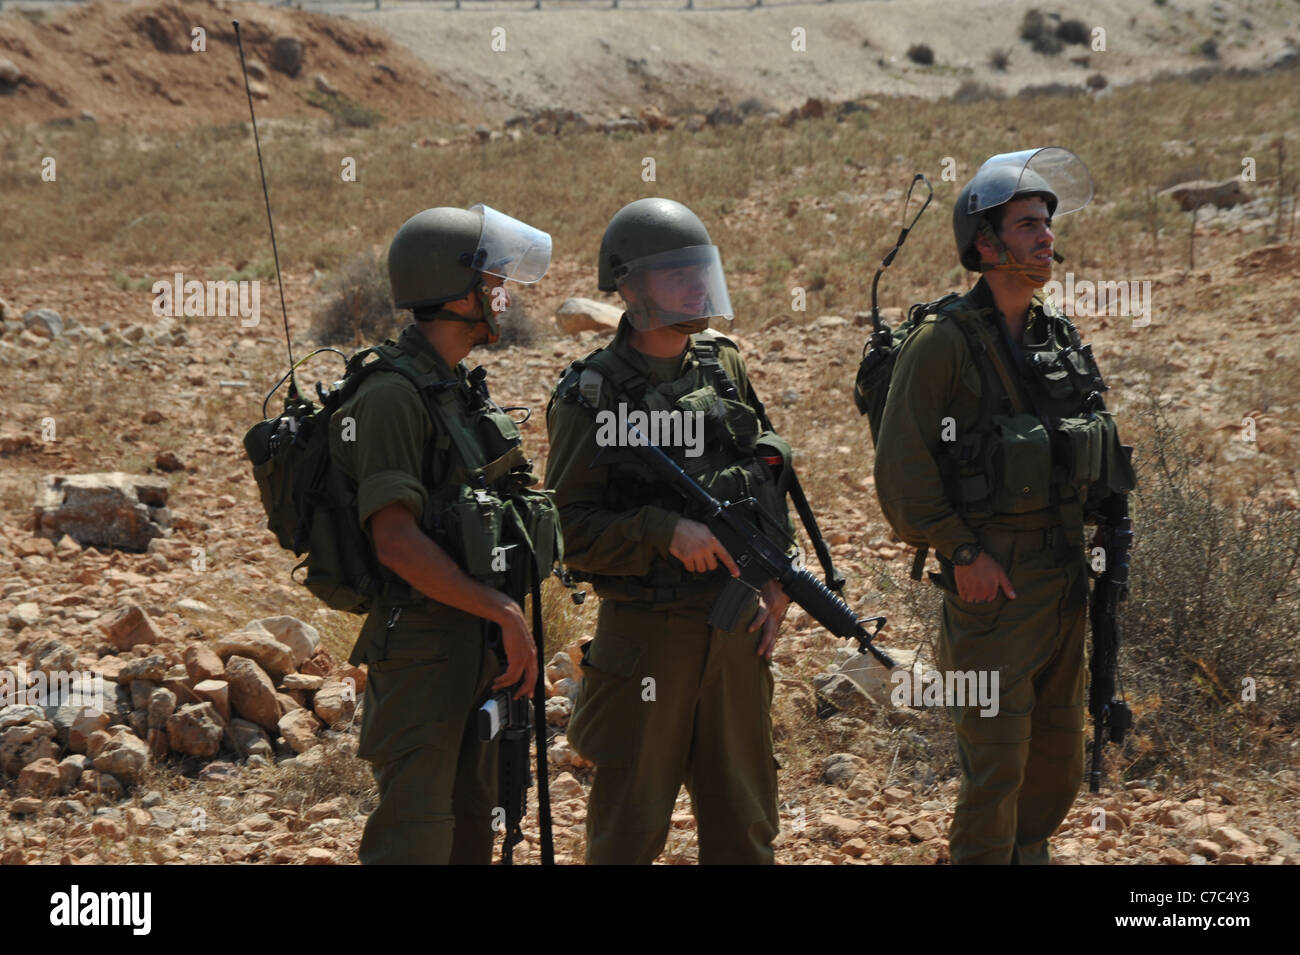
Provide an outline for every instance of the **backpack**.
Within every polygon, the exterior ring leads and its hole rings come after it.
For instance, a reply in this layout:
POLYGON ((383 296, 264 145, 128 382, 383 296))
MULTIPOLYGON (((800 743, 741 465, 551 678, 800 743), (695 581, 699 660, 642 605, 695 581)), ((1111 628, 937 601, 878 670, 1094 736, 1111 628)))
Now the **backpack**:
POLYGON ((287 400, 284 413, 254 425, 244 437, 245 452, 252 465, 269 528, 281 547, 303 558, 290 574, 306 569, 305 577, 299 581, 331 608, 355 614, 368 614, 376 599, 400 579, 379 564, 357 514, 355 484, 332 462, 329 443, 330 423, 335 412, 371 374, 386 371, 403 374, 419 391, 432 418, 427 398, 405 354, 391 341, 357 352, 348 360, 344 378, 327 391, 316 386, 321 407, 297 395, 287 400))
MULTIPOLYGON (((872 442, 876 445, 896 358, 904 342, 929 314, 939 312, 949 303, 959 297, 958 293, 951 293, 934 302, 913 304, 903 323, 894 331, 884 320, 864 345, 862 358, 857 371, 854 390, 854 400, 860 414, 868 417, 872 442)), ((957 323, 969 335, 970 331, 963 322, 957 323)), ((976 345, 972 342, 972 353, 976 345)))

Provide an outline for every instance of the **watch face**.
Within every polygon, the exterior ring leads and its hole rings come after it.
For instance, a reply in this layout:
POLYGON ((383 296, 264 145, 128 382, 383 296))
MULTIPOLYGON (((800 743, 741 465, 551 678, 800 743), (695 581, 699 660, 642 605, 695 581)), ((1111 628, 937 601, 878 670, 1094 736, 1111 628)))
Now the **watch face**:
POLYGON ((959 546, 954 552, 952 558, 952 563, 956 565, 963 566, 973 563, 977 557, 979 552, 978 546, 973 544, 965 544, 959 546))

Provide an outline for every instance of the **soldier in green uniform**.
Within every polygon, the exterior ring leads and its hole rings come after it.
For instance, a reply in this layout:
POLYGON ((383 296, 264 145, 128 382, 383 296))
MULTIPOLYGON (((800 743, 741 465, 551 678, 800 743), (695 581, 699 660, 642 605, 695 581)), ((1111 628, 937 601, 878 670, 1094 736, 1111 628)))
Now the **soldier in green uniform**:
POLYGON ((1087 590, 1083 523, 1104 496, 1130 491, 1136 482, 1111 417, 1096 398, 1105 387, 1090 353, 1067 318, 1037 291, 1051 278, 1054 251, 1053 218, 1083 207, 1092 197, 1092 182, 1082 162, 1068 150, 1051 147, 998 155, 988 160, 957 197, 953 224, 961 263, 983 275, 969 292, 932 303, 923 322, 902 342, 876 443, 875 478, 882 510, 901 539, 936 551, 942 571, 933 576, 944 592, 939 662, 941 670, 998 672, 999 697, 996 715, 981 715, 979 704, 949 706, 957 734, 962 783, 949 840, 953 864, 1046 864, 1049 837, 1068 813, 1082 779, 1084 747, 1085 629, 1087 590))
POLYGON ((661 436, 656 443, 719 500, 755 499, 755 521, 784 544, 792 533, 782 476, 789 468, 790 446, 760 425, 742 358, 734 342, 707 329, 710 317, 733 318, 718 252, 701 221, 681 203, 652 197, 627 204, 608 224, 599 252, 599 288, 619 292, 627 308, 612 342, 566 370, 549 407, 546 486, 555 490, 566 544, 566 565, 590 580, 601 599, 595 638, 584 649, 581 690, 568 731, 573 749, 597 765, 586 818, 588 864, 649 864, 664 848, 675 799, 685 783, 697 818, 700 863, 771 863, 779 824, 770 712, 773 684, 769 657, 789 601, 775 580, 764 586, 733 632, 708 625, 709 610, 736 564, 705 525, 685 514, 685 501, 604 440, 592 413, 575 400, 578 394, 610 417, 640 411, 703 422, 700 435, 661 436))
MULTIPOLYGON (((534 282, 545 273, 550 258, 550 236, 481 204, 470 209, 428 208, 402 224, 389 249, 388 266, 394 302, 415 314, 396 342, 383 347, 412 374, 372 373, 333 417, 329 450, 338 467, 355 482, 357 511, 381 565, 391 573, 387 586, 363 625, 350 660, 369 665, 358 755, 371 762, 381 798, 366 825, 360 849, 362 863, 484 864, 490 861, 497 794, 497 745, 478 741, 474 716, 491 690, 517 686, 514 697, 531 696, 537 675, 537 655, 520 604, 501 590, 490 560, 511 542, 501 516, 504 502, 533 482, 513 421, 488 400, 479 369, 472 375, 463 361, 473 347, 498 340, 497 313, 509 305, 503 281, 534 282), (508 662, 504 672, 488 638, 502 648, 508 662)), ((557 520, 547 497, 534 493, 521 518, 531 526, 557 520)), ((549 573, 549 555, 537 559, 549 573)))

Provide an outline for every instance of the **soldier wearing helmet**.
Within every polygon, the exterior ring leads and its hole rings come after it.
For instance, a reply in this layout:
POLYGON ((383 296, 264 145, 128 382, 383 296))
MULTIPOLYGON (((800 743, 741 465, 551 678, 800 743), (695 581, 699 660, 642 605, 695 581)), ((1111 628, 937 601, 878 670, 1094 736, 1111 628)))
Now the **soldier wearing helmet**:
MULTIPOLYGON (((357 512, 390 579, 359 633, 350 661, 369 664, 358 755, 372 763, 380 801, 367 823, 359 851, 362 863, 413 864, 488 863, 493 839, 493 811, 497 804, 497 745, 479 742, 475 714, 491 690, 511 688, 516 698, 533 695, 538 659, 521 607, 483 556, 504 545, 501 526, 485 518, 506 499, 544 519, 549 505, 540 495, 524 504, 521 489, 534 482, 512 421, 490 401, 480 368, 472 376, 464 360, 472 348, 499 340, 498 314, 510 304, 503 282, 535 283, 549 267, 551 236, 482 204, 470 209, 433 207, 404 222, 389 247, 388 268, 395 305, 412 310, 414 319, 395 341, 379 346, 404 373, 371 373, 331 418, 330 452, 339 469, 354 483, 357 512), (476 507, 456 508, 468 493, 476 507), (507 660, 501 672, 497 647, 507 660)), ((539 541, 537 561, 548 574, 551 559, 539 541)))
POLYGON ((1115 422, 1097 399, 1105 387, 1091 354, 1068 319, 1038 291, 1051 277, 1056 253, 1053 221, 1088 204, 1093 185, 1085 165, 1069 150, 1050 146, 991 157, 957 196, 952 221, 959 260, 982 277, 969 292, 930 303, 898 352, 878 437, 874 471, 882 511, 900 538, 939 557, 940 571, 929 575, 943 591, 939 670, 997 676, 996 707, 946 701, 956 729, 962 784, 949 838, 952 863, 1047 864, 1049 837, 1068 813, 1082 779, 1084 749, 1084 651, 1087 598, 1084 522, 1104 497, 1133 489, 1135 476, 1120 446, 1115 422))
POLYGON ((789 600, 775 580, 762 587, 734 633, 710 626, 706 618, 736 563, 705 525, 687 515, 685 501, 617 447, 603 445, 591 410, 698 415, 704 433, 694 449, 660 439, 662 448, 719 500, 751 500, 755 522, 786 542, 792 530, 784 494, 791 449, 779 436, 763 429, 739 350, 731 340, 708 329, 710 318, 733 319, 720 257, 703 224, 686 206, 654 197, 627 204, 608 224, 599 251, 599 288, 619 294, 627 308, 612 343, 569 366, 547 408, 550 441, 545 485, 555 491, 566 543, 566 564, 592 584, 600 600, 596 636, 584 648, 580 694, 569 727, 569 743, 597 767, 586 819, 588 864, 649 864, 664 848, 676 797, 685 782, 697 817, 701 863, 771 863, 778 820, 770 709, 773 687, 769 660, 789 600))

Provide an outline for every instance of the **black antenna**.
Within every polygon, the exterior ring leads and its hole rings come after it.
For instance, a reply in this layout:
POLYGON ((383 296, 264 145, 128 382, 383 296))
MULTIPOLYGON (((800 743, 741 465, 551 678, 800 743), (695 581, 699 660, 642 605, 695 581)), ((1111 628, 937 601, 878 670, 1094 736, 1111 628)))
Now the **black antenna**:
POLYGON ((232 20, 241 66, 253 130, 263 193, 268 219, 272 248, 290 367, 289 400, 294 401, 300 400, 300 394, 296 384, 295 367, 287 317, 287 313, 271 210, 256 120, 238 20, 232 20))
MULTIPOLYGON (((926 199, 910 223, 903 225, 895 245, 884 258, 873 279, 872 286, 872 314, 873 334, 868 344, 875 348, 878 344, 883 347, 889 343, 882 331, 878 305, 878 284, 883 273, 891 264, 904 243, 908 235, 928 206, 933 197, 933 188, 923 173, 916 173, 907 192, 903 209, 903 221, 906 222, 906 213, 911 201, 913 191, 918 181, 924 182, 928 192, 926 199)), ((864 345, 864 358, 867 352, 864 345)))

